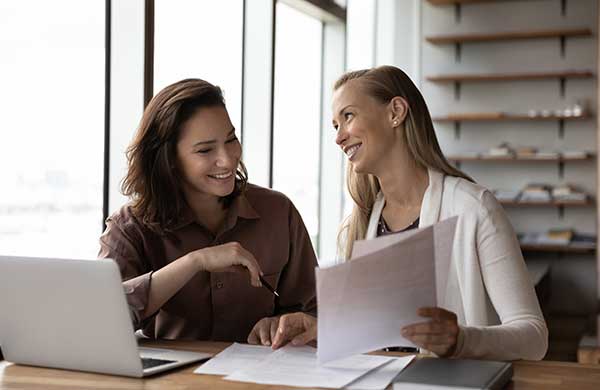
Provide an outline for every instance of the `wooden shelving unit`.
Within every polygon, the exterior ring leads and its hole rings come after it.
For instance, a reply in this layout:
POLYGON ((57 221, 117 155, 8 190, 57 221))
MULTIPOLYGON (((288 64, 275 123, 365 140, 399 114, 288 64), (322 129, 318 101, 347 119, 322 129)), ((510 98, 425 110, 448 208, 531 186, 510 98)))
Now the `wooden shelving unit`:
POLYGON ((549 30, 527 31, 498 32, 496 33, 479 33, 463 34, 449 35, 429 36, 424 38, 431 44, 458 44, 472 42, 488 42, 514 40, 545 39, 575 37, 588 37, 592 36, 592 30, 588 28, 579 28, 575 29, 563 29, 549 30))
POLYGON ((486 74, 454 74, 431 76, 425 78, 429 81, 434 82, 465 82, 510 81, 520 81, 533 80, 579 78, 579 79, 592 78, 594 77, 594 72, 587 70, 568 70, 570 71, 547 72, 525 73, 508 73, 486 74))

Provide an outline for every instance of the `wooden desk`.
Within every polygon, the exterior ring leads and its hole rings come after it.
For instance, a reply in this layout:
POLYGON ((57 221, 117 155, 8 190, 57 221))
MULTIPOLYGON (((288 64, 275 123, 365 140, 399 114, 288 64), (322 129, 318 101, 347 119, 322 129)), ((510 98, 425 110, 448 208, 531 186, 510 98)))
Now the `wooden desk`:
MULTIPOLYGON (((285 389, 290 388, 285 386, 271 386, 225 381, 218 376, 196 375, 192 372, 199 364, 194 364, 146 379, 139 379, 23 366, 14 365, 0 361, 0 390, 31 389, 57 390, 62 389, 153 389, 170 389, 174 390, 197 389, 256 389, 285 389)), ((544 361, 540 362, 515 362, 514 367, 514 378, 508 389, 541 389, 596 390, 600 389, 600 366, 572 363, 544 361)), ((229 343, 169 341, 149 342, 145 341, 144 346, 177 348, 194 351, 217 353, 229 345, 229 343)), ((404 355, 396 353, 388 353, 394 355, 404 355)))

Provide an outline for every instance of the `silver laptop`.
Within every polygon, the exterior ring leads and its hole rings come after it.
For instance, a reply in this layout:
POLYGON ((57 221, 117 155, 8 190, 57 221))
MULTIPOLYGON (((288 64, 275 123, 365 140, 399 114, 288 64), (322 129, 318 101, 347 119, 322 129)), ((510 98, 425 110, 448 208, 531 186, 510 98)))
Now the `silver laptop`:
POLYGON ((150 375, 193 362, 211 358, 210 354, 160 349, 138 348, 117 265, 113 260, 73 260, 0 256, 0 346, 6 360, 21 364, 138 377, 150 375))

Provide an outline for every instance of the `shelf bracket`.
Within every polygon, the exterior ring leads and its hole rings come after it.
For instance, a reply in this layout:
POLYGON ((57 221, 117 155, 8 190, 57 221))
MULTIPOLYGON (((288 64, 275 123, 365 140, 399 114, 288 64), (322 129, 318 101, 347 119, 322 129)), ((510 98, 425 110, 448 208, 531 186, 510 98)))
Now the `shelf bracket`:
POLYGON ((462 8, 460 3, 455 3, 455 23, 459 24, 461 22, 462 12, 462 8))
POLYGON ((454 84, 454 97, 456 101, 458 101, 460 100, 461 92, 461 82, 459 81, 455 81, 454 84))
POLYGON ((564 18, 566 16, 567 12, 567 0, 561 0, 561 14, 564 18))
POLYGON ((566 56, 566 36, 562 35, 561 35, 559 39, 560 41, 560 55, 563 60, 566 56))
POLYGON ((461 135, 461 122, 459 121, 455 121, 454 124, 454 132, 455 140, 459 140, 461 135))
POLYGON ((561 99, 564 99, 566 95, 566 78, 564 77, 560 77, 559 80, 559 95, 561 99))
POLYGON ((461 62, 461 58, 462 52, 461 54, 462 49, 461 44, 460 42, 456 42, 455 45, 455 62, 459 63, 461 62))
POLYGON ((558 208, 558 216, 561 221, 564 217, 565 211, 565 206, 563 205, 559 205, 558 208))
POLYGON ((564 178, 564 165, 565 165, 564 161, 560 160, 558 163, 558 175, 561 180, 564 178))
POLYGON ((564 139, 565 121, 564 119, 559 119, 559 123, 558 134, 559 139, 564 139))

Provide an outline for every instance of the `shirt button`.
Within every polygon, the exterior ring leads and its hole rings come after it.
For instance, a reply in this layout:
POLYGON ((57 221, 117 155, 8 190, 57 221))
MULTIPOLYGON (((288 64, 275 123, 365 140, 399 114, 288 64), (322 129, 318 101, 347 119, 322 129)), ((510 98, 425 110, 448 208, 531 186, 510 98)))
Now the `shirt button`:
POLYGON ((216 288, 219 289, 223 288, 224 285, 223 282, 219 281, 216 284, 216 288))

